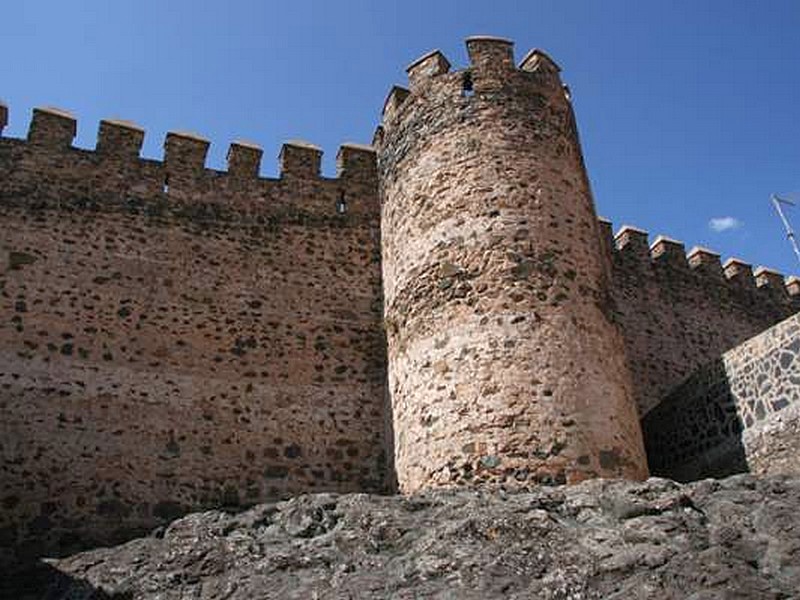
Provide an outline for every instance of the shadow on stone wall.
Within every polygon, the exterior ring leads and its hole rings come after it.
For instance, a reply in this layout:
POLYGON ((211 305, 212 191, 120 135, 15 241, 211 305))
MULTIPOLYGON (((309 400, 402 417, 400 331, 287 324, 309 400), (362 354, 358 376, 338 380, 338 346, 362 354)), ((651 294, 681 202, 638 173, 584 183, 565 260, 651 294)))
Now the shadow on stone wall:
POLYGON ((669 394, 665 400, 644 417, 642 425, 649 466, 652 475, 686 482, 709 477, 720 478, 735 474, 749 471, 743 439, 744 426, 724 363, 720 358, 700 370, 669 394))
POLYGON ((730 350, 713 362, 699 369, 675 389, 641 421, 651 474, 681 481, 695 480, 708 477, 724 477, 738 472, 769 473, 800 473, 800 371, 800 315, 795 315, 730 350))
MULTIPOLYGON (((109 525, 105 528, 96 531, 80 530, 73 525, 71 530, 56 523, 45 521, 41 527, 39 539, 33 539, 14 534, 23 527, 22 523, 11 523, 5 527, 5 536, 0 535, 0 581, 0 600, 17 599, 15 595, 3 594, 4 590, 2 586, 7 580, 16 578, 29 579, 27 574, 36 573, 45 565, 44 558, 63 558, 84 551, 103 546, 115 546, 143 536, 158 534, 173 520, 182 516, 189 512, 189 508, 182 508, 172 514, 146 526, 128 527, 109 525)), ((222 505, 221 509, 236 512, 247 508, 222 505)))
POLYGON ((66 598, 73 600, 132 600, 133 596, 127 593, 110 595, 86 582, 74 578, 64 573, 42 561, 38 560, 18 567, 10 571, 5 571, 0 579, 0 598, 11 600, 50 600, 66 598))

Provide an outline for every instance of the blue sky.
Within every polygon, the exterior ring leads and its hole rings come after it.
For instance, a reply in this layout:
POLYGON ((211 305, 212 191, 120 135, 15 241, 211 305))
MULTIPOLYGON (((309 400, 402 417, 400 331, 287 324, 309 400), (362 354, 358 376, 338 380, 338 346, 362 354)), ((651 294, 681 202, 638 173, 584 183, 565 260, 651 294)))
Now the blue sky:
MULTIPOLYGON (((698 244, 791 274, 800 272, 767 199, 772 192, 800 192, 800 3, 796 0, 661 1, 562 0, 505 2, 368 1, 140 0, 134 2, 87 0, 10 0, 3 5, 0 44, 0 95, 10 107, 10 123, 5 135, 24 136, 33 106, 52 105, 72 110, 79 118, 77 146, 93 148, 98 121, 106 116, 133 119, 147 130, 144 155, 159 159, 166 130, 194 130, 213 141, 208 166, 222 169, 228 142, 241 137, 264 146, 263 175, 275 176, 280 145, 286 139, 304 138, 325 148, 324 173, 333 176, 335 151, 342 141, 369 142, 389 86, 405 82, 404 66, 426 51, 439 47, 457 68, 466 62, 463 38, 476 34, 494 34, 514 39, 518 60, 530 47, 543 47, 563 66, 563 78, 571 88, 598 211, 618 225, 628 223, 684 241, 688 247, 698 244)), ((800 206, 788 213, 800 230, 800 206)))

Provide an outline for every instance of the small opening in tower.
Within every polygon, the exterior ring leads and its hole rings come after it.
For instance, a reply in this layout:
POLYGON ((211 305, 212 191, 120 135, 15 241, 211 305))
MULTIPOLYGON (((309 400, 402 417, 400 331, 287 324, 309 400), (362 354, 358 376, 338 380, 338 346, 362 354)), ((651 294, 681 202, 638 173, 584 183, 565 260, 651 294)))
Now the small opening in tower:
POLYGON ((165 177, 163 185, 162 190, 165 194, 169 192, 169 175, 165 176, 165 177))
POLYGON ((345 194, 342 192, 339 198, 336 203, 336 212, 341 215, 346 214, 347 210, 347 202, 345 198, 345 194))
POLYGON ((474 90, 472 78, 470 71, 463 74, 462 83, 462 96, 466 97, 470 97, 474 95, 474 90))

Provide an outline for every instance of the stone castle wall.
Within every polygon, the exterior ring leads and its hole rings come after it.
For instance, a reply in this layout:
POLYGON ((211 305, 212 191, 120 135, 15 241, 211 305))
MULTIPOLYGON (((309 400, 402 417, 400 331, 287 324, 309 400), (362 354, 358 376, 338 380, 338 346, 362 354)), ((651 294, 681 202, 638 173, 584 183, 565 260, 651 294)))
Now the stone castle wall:
POLYGON ((700 366, 718 358, 721 354, 800 310, 800 280, 792 278, 785 282, 783 276, 768 269, 760 268, 753 273, 751 266, 737 259, 729 259, 723 266, 718 255, 707 249, 695 247, 687 254, 680 242, 660 236, 648 245, 648 233, 632 227, 622 227, 614 237, 610 223, 602 221, 604 244, 611 268, 613 284, 611 288, 616 319, 623 331, 628 359, 640 412, 643 417, 673 389, 700 366))
POLYGON ((352 145, 341 148, 339 178, 319 177, 320 150, 301 144, 284 145, 280 180, 258 179, 259 150, 249 145, 232 145, 227 173, 202 168, 207 142, 194 137, 169 134, 164 163, 137 158, 143 133, 129 124, 102 123, 96 152, 70 148, 76 122, 63 112, 36 110, 28 140, 0 139, 0 450, 0 546, 26 552, 68 551, 71 545, 107 542, 155 525, 190 509, 244 504, 311 491, 382 491, 387 474, 384 428, 385 353, 381 319, 380 240, 373 152, 352 145))
POLYGON ((773 473, 797 473, 800 469, 800 340, 800 315, 796 315, 736 347, 697 371, 672 392, 665 401, 649 413, 643 422, 648 442, 648 453, 654 474, 685 481, 708 477, 719 477, 746 471, 762 474, 773 473))
MULTIPOLYGON (((571 479, 566 464, 601 473, 629 473, 624 447, 636 422, 625 405, 602 406, 606 399, 635 398, 643 415, 694 369, 800 308, 800 282, 784 288, 781 276, 734 261, 723 267, 705 250, 685 258, 679 244, 661 239, 648 249, 646 233, 627 227, 614 240, 606 223, 596 224, 573 119, 554 64, 541 52, 530 53, 517 69, 507 45, 477 40, 469 69, 449 74, 444 57, 434 52, 409 70, 411 91, 395 87, 384 108, 384 124, 416 114, 404 132, 382 142, 382 189, 403 201, 384 206, 382 235, 376 153, 369 147, 341 146, 336 179, 319 176, 320 149, 300 141, 283 145, 279 179, 259 178, 262 150, 244 141, 231 144, 226 171, 205 169, 208 141, 190 133, 168 133, 163 161, 140 159, 144 131, 128 121, 102 121, 94 151, 72 148, 76 125, 71 115, 54 109, 35 109, 27 140, 0 138, 0 528, 0 560, 14 547, 20 554, 69 550, 76 545, 110 542, 191 509, 256 502, 306 491, 380 491, 391 488, 393 435, 401 438, 401 458, 416 469, 415 481, 464 482, 571 479), (395 407, 395 427, 388 426, 386 328, 397 395, 425 401, 395 407), (425 448, 434 440, 444 456, 465 458, 451 470, 425 464, 425 448), (447 428, 439 417, 475 410, 471 419, 447 428), (602 444, 575 439, 578 430, 611 437, 602 444), (433 103, 406 101, 411 93, 430 93, 433 103), (582 395, 592 407, 562 402, 582 395)), ((0 134, 7 122, 7 109, 0 103, 0 134)))
POLYGON ((553 62, 540 51, 529 54, 518 69, 513 60, 511 42, 494 38, 469 38, 470 67, 453 73, 440 53, 430 53, 409 67, 410 91, 393 90, 376 143, 381 184, 384 280, 390 392, 394 422, 397 476, 401 490, 469 483, 565 483, 598 476, 644 478, 647 472, 638 419, 620 333, 610 319, 609 282, 600 247, 599 230, 569 102, 553 62))

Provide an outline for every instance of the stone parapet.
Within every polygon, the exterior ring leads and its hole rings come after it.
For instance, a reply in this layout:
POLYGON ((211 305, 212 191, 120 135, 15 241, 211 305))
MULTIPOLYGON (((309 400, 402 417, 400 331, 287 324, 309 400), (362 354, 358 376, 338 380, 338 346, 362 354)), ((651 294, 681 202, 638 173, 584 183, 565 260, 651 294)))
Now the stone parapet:
MULTIPOLYGON (((280 177, 276 179, 259 177, 262 150, 251 142, 233 142, 228 152, 228 171, 208 169, 205 164, 210 142, 197 134, 184 132, 169 132, 164 140, 164 162, 142 158, 140 154, 145 135, 141 127, 129 121, 108 119, 100 122, 95 151, 72 147, 78 122, 70 112, 54 108, 35 108, 26 141, 0 136, 0 173, 5 174, 0 186, 0 196, 59 202, 74 200, 104 204, 113 209, 121 196, 137 200, 200 205, 207 204, 269 216, 304 213, 322 217, 376 219, 380 210, 376 202, 377 182, 374 151, 368 146, 345 144, 339 149, 339 173, 337 178, 325 178, 320 173, 322 149, 306 142, 286 142, 280 153, 280 177), (335 198, 344 193, 349 200, 346 216, 337 212, 335 198), (315 201, 328 196, 334 199, 315 201)), ((3 104, 0 108, 0 133, 8 118, 8 110, 3 104)))

